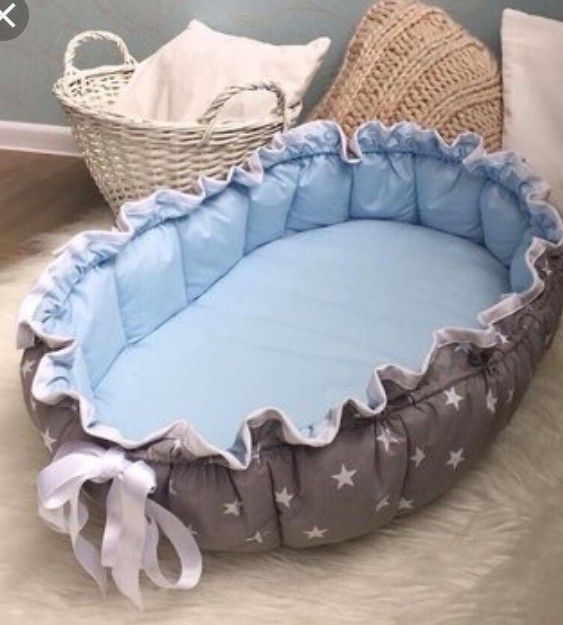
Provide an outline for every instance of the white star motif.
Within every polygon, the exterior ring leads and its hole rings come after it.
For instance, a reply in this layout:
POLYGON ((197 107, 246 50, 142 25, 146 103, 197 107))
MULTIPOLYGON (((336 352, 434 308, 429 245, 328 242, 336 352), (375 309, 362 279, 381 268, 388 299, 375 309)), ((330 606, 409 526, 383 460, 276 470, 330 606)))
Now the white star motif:
POLYGON ((255 542, 261 544, 263 543, 263 537, 262 535, 258 530, 254 535, 248 538, 246 538, 246 542, 255 542))
POLYGON ((275 500, 277 504, 285 506, 290 509, 290 503, 294 496, 287 491, 287 487, 283 486, 285 487, 280 491, 275 491, 275 500))
POLYGON ((319 538, 319 539, 324 537, 328 530, 328 528, 321 529, 316 526, 315 526, 310 530, 304 530, 304 532, 309 540, 319 538))
POLYGON ((464 449, 460 448, 457 452, 449 451, 450 457, 448 461, 447 460, 446 466, 451 466, 455 470, 460 463, 464 461, 463 454, 464 449))
POLYGON ((487 410, 491 412, 491 413, 495 413, 496 409, 497 399, 494 395, 491 389, 489 389, 489 390, 486 397, 486 402, 487 410))
POLYGON ((224 509, 223 514, 228 515, 230 514, 236 516, 240 516, 240 511, 242 506, 242 502, 236 499, 231 503, 223 503, 224 509))
POLYGON ((169 482, 169 494, 174 496, 178 496, 178 492, 175 489, 173 484, 174 484, 173 480, 171 479, 169 482))
POLYGON ((507 403, 511 403, 514 397, 514 389, 510 389, 507 394, 507 403))
POLYGON ((500 344, 506 344, 509 342, 509 338, 501 332, 499 330, 497 333, 496 331, 496 336, 500 344))
POLYGON ((412 499, 408 500, 410 499, 403 498, 401 497, 398 503, 398 510, 401 511, 405 510, 412 509, 412 505, 415 501, 412 499))
POLYGON ((411 461, 415 463, 415 468, 418 468, 422 461, 425 459, 426 455, 422 449, 417 446, 415 452, 410 458, 411 461))
POLYGON ((342 463, 340 472, 336 474, 330 476, 337 481, 337 488, 338 490, 346 485, 353 487, 355 486, 352 477, 357 473, 357 469, 347 470, 344 464, 342 463))
POLYGON ((390 443, 395 443, 399 441, 391 435, 389 428, 382 426, 381 433, 377 436, 377 440, 383 443, 385 451, 389 451, 390 443))
POLYGON ((547 277, 551 276, 552 272, 552 271, 549 266, 549 264, 546 260, 543 270, 547 277))
POLYGON ((382 509, 388 506, 389 506, 389 496, 385 496, 376 504, 375 509, 375 514, 379 513, 382 509))
POLYGON ((447 399, 446 401, 446 405, 453 405, 458 412, 459 410, 459 406, 460 402, 465 398, 458 394, 454 386, 452 386, 449 390, 445 390, 444 393, 447 399))
POLYGON ((50 436, 50 433, 48 427, 42 434, 42 436, 43 442, 46 448, 52 453, 53 451, 53 445, 56 441, 56 439, 50 436))
POLYGON ((22 372, 24 376, 32 372, 35 363, 31 359, 27 359, 29 360, 26 360, 22 367, 22 372))

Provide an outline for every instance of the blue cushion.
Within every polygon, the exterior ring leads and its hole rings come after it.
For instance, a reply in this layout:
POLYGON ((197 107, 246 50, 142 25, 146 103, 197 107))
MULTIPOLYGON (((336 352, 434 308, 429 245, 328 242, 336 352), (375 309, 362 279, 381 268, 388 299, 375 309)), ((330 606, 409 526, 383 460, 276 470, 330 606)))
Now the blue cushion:
POLYGON ((366 401, 366 384, 374 366, 390 362, 419 370, 436 328, 449 325, 479 327, 476 314, 497 301, 509 288, 507 268, 485 249, 475 243, 419 226, 393 222, 357 220, 283 238, 244 257, 241 262, 195 302, 144 339, 124 349, 94 392, 98 419, 119 429, 128 438, 139 439, 175 420, 186 419, 210 442, 224 449, 232 445, 241 421, 255 410, 271 405, 285 411, 301 429, 322 418, 342 398, 353 397, 366 401))
POLYGON ((496 303, 504 292, 524 292, 533 282, 526 255, 534 236, 559 241, 561 226, 554 213, 537 199, 542 187, 508 152, 485 157, 479 154, 476 137, 467 135, 449 147, 432 132, 404 123, 389 129, 376 122, 361 128, 353 141, 358 157, 348 156, 339 129, 328 121, 299 127, 278 140, 277 147, 256 152, 246 170, 233 170, 229 183, 205 180, 200 198, 166 190, 130 206, 123 217, 127 233, 86 233, 75 242, 46 281, 47 286, 32 315, 48 334, 68 338, 73 347, 52 356, 54 376, 43 382, 48 390, 97 399, 81 417, 116 426, 116 440, 134 444, 175 421, 186 419, 216 446, 230 446, 242 419, 267 406, 280 408, 301 428, 309 428, 349 396, 367 402, 366 385, 375 367, 388 363, 419 370, 431 344, 433 331, 446 326, 478 328, 477 313, 496 303))
POLYGON ((416 223, 418 218, 418 206, 415 179, 414 156, 410 154, 398 153, 366 153, 361 166, 355 168, 353 174, 353 190, 350 211, 352 217, 359 218, 386 219, 416 223))

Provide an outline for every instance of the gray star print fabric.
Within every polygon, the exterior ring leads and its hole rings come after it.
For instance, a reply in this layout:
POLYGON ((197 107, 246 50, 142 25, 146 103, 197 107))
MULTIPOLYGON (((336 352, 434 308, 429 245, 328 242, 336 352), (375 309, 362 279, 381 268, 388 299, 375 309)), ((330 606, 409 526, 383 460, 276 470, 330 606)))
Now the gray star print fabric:
MULTIPOLYGON (((128 453, 131 458, 145 460, 156 471, 158 486, 153 498, 168 508, 192 529, 202 549, 245 551, 268 549, 282 544, 294 547, 305 547, 345 540, 365 534, 389 522, 397 514, 409 513, 441 495, 453 485, 506 424, 517 407, 543 354, 548 349, 557 327, 563 299, 563 262, 560 254, 539 258, 536 265, 545 282, 544 292, 530 304, 498 324, 498 345, 484 349, 468 344, 446 345, 437 351, 422 381, 411 391, 392 381, 384 384, 389 400, 387 409, 375 418, 364 418, 351 406, 346 406, 338 435, 330 445, 318 448, 285 443, 279 422, 267 422, 252 431, 254 456, 246 471, 229 468, 223 458, 194 458, 177 439, 164 439, 128 453)), ((53 407, 31 400, 30 390, 35 368, 47 348, 40 344, 25 351, 22 362, 22 381, 24 394, 33 420, 51 451, 68 440, 92 440, 82 429, 76 415, 76 405, 68 401, 53 407)), ((92 493, 103 501, 106 488, 92 485, 92 493)))

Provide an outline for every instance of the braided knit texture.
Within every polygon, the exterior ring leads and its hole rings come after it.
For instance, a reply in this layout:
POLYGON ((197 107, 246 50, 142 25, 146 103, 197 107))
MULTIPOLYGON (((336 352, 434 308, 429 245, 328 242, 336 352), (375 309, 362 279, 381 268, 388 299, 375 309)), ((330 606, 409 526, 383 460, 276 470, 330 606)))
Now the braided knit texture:
POLYGON ((436 128, 446 140, 452 140, 463 131, 474 131, 482 136, 489 151, 501 149, 502 111, 501 75, 496 61, 486 47, 457 24, 443 10, 408 1, 396 0, 382 0, 369 9, 357 29, 350 43, 342 66, 331 87, 311 114, 311 119, 335 119, 349 135, 362 122, 375 118, 389 124, 404 120, 414 121, 423 126, 436 128))

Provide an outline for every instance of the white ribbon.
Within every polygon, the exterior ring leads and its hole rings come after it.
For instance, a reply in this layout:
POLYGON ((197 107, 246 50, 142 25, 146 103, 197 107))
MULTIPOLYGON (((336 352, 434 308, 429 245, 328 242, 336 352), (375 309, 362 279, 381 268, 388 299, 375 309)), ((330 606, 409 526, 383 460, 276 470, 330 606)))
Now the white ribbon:
POLYGON ((63 444, 58 450, 51 464, 42 470, 38 477, 39 515, 54 529, 70 536, 76 558, 82 566, 95 580, 104 593, 107 583, 107 567, 110 571, 118 589, 138 606, 142 607, 139 579, 142 569, 154 583, 162 588, 189 589, 197 584, 201 576, 202 562, 201 554, 190 530, 172 513, 148 497, 157 486, 153 469, 142 461, 131 462, 121 448, 106 449, 90 443, 79 442, 63 444), (100 552, 80 534, 88 520, 88 510, 80 495, 82 487, 86 481, 101 483, 111 481, 106 504, 106 523, 100 552), (170 542, 180 559, 181 571, 177 581, 170 581, 161 571, 158 560, 159 527, 170 542))

